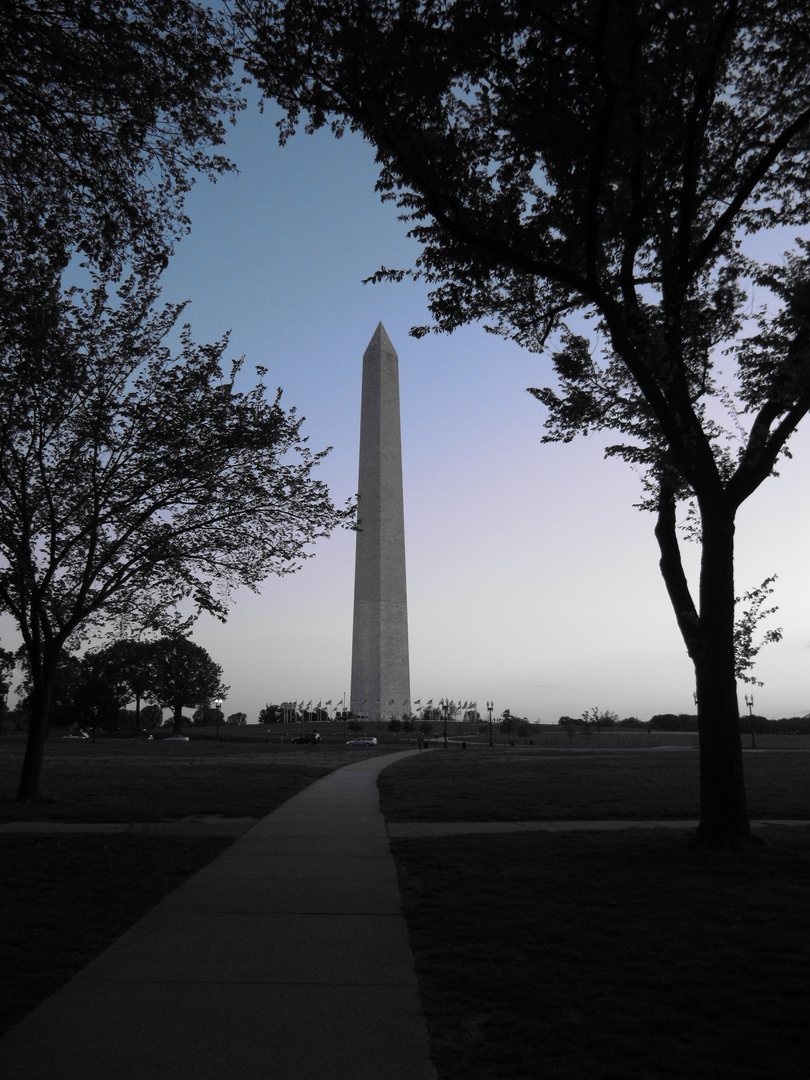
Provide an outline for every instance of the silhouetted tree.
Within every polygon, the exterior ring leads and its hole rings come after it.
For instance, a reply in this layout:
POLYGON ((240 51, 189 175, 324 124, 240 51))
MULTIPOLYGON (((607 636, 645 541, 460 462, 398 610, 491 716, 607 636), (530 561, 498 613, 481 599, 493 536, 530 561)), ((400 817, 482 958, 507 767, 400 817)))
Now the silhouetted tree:
POLYGON ((152 680, 153 643, 149 641, 118 639, 97 652, 99 671, 100 675, 116 685, 116 695, 121 703, 121 708, 131 701, 135 702, 134 723, 134 730, 137 734, 140 728, 141 701, 148 696, 152 680))
POLYGON ((215 149, 224 139, 223 116, 233 115, 239 104, 231 76, 232 50, 223 21, 205 5, 188 0, 15 0, 0 7, 0 218, 0 328, 11 334, 39 332, 47 321, 53 279, 77 253, 96 266, 119 272, 123 261, 166 260, 177 237, 187 229, 182 203, 196 172, 215 176, 230 166, 215 149))
POLYGON ((282 723, 284 718, 282 708, 276 705, 266 704, 264 708, 259 711, 258 722, 263 724, 282 723))
MULTIPOLYGON (((565 441, 598 429, 618 438, 607 452, 628 459, 646 479, 645 507, 655 514, 662 575, 696 676, 701 761, 699 842, 734 847, 750 839, 743 775, 735 671, 734 533, 738 508, 769 477, 810 404, 810 257, 801 239, 779 267, 753 262, 751 238, 776 225, 797 229, 810 223, 810 9, 800 0, 687 0, 677 4, 631 0, 509 0, 493 4, 312 0, 235 0, 249 69, 285 112, 278 129, 284 142, 304 115, 307 129, 352 127, 376 146, 382 198, 395 200, 421 249, 414 274, 428 282, 434 329, 449 331, 475 320, 537 352, 551 348, 555 383, 532 391, 547 411, 547 441, 565 441), (692 503, 702 553, 697 591, 690 587, 681 557, 676 511, 680 502, 692 503)), ((375 277, 399 280, 407 271, 383 268, 375 277)))
POLYGON ((204 648, 182 636, 164 638, 154 643, 153 658, 153 682, 151 693, 157 703, 172 710, 174 734, 182 734, 183 708, 205 705, 216 698, 225 696, 227 689, 221 685, 222 668, 216 664, 204 648))
POLYGON ((8 694, 10 690, 12 677, 16 666, 16 661, 13 652, 0 647, 0 717, 6 713, 8 705, 8 694))
POLYGON ((0 606, 14 617, 22 635, 32 680, 31 721, 18 798, 36 798, 53 677, 62 647, 123 618, 140 627, 168 629, 180 601, 224 619, 231 590, 242 584, 254 589, 271 573, 293 573, 312 542, 347 520, 348 512, 335 510, 325 485, 311 476, 325 454, 308 450, 295 411, 281 408, 281 391, 269 402, 261 382, 244 394, 233 387, 242 361, 221 368, 226 341, 198 347, 184 326, 176 357, 164 344, 183 306, 156 307, 159 292, 157 272, 127 280, 111 303, 104 282, 60 299, 60 337, 8 349, 0 360, 0 606))

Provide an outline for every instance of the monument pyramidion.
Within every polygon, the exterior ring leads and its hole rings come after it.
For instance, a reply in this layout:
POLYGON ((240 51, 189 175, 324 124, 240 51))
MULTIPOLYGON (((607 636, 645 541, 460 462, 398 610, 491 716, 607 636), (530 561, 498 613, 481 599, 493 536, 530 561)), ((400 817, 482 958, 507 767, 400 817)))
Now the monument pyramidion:
POLYGON ((408 639, 398 357, 381 322, 375 331, 363 357, 359 463, 352 662, 350 709, 357 717, 374 721, 400 717, 411 710, 408 639))

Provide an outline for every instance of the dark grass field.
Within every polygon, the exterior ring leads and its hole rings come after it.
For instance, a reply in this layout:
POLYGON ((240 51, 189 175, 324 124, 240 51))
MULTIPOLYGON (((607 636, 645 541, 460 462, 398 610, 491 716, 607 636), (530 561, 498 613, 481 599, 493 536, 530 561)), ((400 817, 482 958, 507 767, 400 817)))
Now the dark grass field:
POLYGON ((149 822, 198 815, 221 815, 227 817, 262 817, 305 786, 339 766, 354 760, 364 752, 341 745, 327 750, 318 746, 296 747, 262 744, 125 740, 91 741, 52 739, 46 750, 40 802, 22 807, 14 803, 24 752, 23 741, 0 740, 0 821, 149 822))
POLYGON ((699 1078, 709 1080, 806 1080, 810 1066, 810 1025, 806 1014, 810 990, 810 828, 766 830, 766 842, 740 858, 716 859, 694 851, 684 833, 670 830, 480 836, 395 841, 394 845, 415 962, 440 1080, 584 1080, 645 1080, 699 1078))
MULTIPOLYGON (((805 1011, 810 995, 810 937, 805 916, 810 907, 810 753, 750 752, 745 760, 751 816, 808 820, 808 826, 759 829, 758 843, 739 856, 715 856, 694 848, 683 830, 481 835, 393 842, 418 977, 440 1080, 652 1080, 689 1077, 710 1080, 802 1080, 810 1074, 810 1028, 805 1011)), ((441 751, 398 763, 379 777, 383 805, 389 819, 431 821, 697 818, 697 753, 685 751, 549 755, 515 750, 468 754, 441 751)))
MULTIPOLYGON (((409 759, 382 773, 379 783, 383 808, 388 821, 470 821, 630 819, 677 820, 698 818, 699 753, 690 749, 609 750, 605 752, 553 751, 497 748, 470 751, 440 750, 409 759)), ((745 751, 743 755, 750 813, 753 818, 787 818, 810 819, 810 753, 785 751, 745 751)))
MULTIPOLYGON (((624 1080, 693 1077, 709 1080, 787 1080, 807 1076, 810 1057, 806 1004, 810 996, 810 947, 805 915, 810 908, 810 825, 761 830, 763 841, 738 857, 715 858, 695 850, 682 830, 525 834, 396 841, 394 846, 415 958, 440 1080, 624 1080)), ((2 837, 3 881, 0 964, 8 973, 6 1023, 30 1009, 189 874, 222 850, 223 842, 144 837, 71 835, 55 837, 2 837)), ((681 819, 697 816, 697 753, 686 751, 574 753, 504 748, 493 751, 432 750, 395 765, 381 775, 382 806, 392 820, 681 819)), ((210 744, 127 745, 69 743, 53 751, 47 791, 53 801, 35 811, 56 820, 147 820, 208 814, 258 817, 325 772, 366 754, 309 747, 268 751, 210 744)), ((810 753, 752 752, 745 755, 751 816, 809 820, 810 753)), ((12 768, 0 743, 0 792, 10 800, 12 768)))
POLYGON ((63 984, 114 941, 166 895, 219 854, 232 841, 215 838, 184 839, 172 837, 64 834, 60 835, 0 835, 0 912, 0 1032, 5 1031, 63 984))

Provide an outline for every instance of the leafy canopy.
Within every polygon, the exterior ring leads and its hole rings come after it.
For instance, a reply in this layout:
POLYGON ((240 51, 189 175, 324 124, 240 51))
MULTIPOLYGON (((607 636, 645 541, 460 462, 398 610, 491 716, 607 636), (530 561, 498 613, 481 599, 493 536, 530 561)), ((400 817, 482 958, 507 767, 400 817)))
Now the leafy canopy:
POLYGON ((224 141, 223 117, 240 107, 231 76, 232 50, 223 21, 194 0, 50 0, 10 0, 0 8, 0 216, 5 289, 49 263, 65 265, 72 252, 81 251, 93 262, 113 270, 127 252, 136 258, 162 256, 187 223, 182 213, 183 200, 197 171, 214 176, 229 165, 214 149, 224 141))
POLYGON ((214 699, 224 697, 228 689, 221 684, 222 668, 214 661, 203 647, 182 636, 172 636, 161 639, 153 644, 152 655, 153 672, 151 694, 158 704, 172 708, 176 715, 181 712, 183 707, 204 706, 214 699))
MULTIPOLYGON (((724 493, 737 506, 764 479, 810 402, 810 365, 807 358, 807 252, 801 244, 785 267, 756 267, 746 256, 746 238, 777 225, 802 227, 808 221, 810 98, 810 12, 797 0, 546 0, 469 4, 466 0, 285 3, 237 0, 248 69, 286 112, 279 126, 283 142, 304 117, 308 131, 330 123, 337 135, 347 126, 364 134, 377 148, 380 194, 395 201, 423 250, 411 273, 430 282, 433 328, 447 331, 475 319, 535 351, 562 337, 554 357, 558 386, 536 392, 549 411, 550 438, 565 438, 602 426, 631 436, 620 452, 649 466, 679 491, 685 485, 708 498, 724 493), (714 369, 720 343, 733 347, 738 364, 738 411, 756 414, 736 459, 728 457, 717 417, 706 405, 722 391, 714 369), (772 299, 759 340, 736 348, 752 281, 759 301, 769 287, 772 299), (576 313, 597 315, 598 327, 589 335, 569 320, 576 313)), ((404 271, 383 268, 376 277, 401 277, 404 271)))
POLYGON ((278 126, 282 143, 302 125, 359 131, 377 148, 379 193, 396 204, 422 250, 412 269, 381 268, 373 279, 420 277, 429 284, 432 325, 414 328, 416 336, 476 321, 534 351, 551 351, 553 379, 531 391, 546 408, 546 440, 563 441, 601 429, 619 437, 607 450, 637 465, 648 489, 643 505, 655 511, 664 578, 691 657, 703 662, 721 641, 724 667, 734 667, 733 523, 737 508, 769 476, 810 405, 810 257, 801 238, 779 266, 755 262, 757 236, 777 226, 796 231, 810 224, 810 10, 799 0, 516 0, 470 4, 467 0, 322 2, 235 0, 247 68, 285 112, 278 126), (676 504, 694 498, 694 534, 705 544, 700 596, 693 598, 684 573, 676 533, 676 504))
POLYGON ((222 369, 226 338, 212 345, 195 345, 188 325, 181 329, 176 353, 166 344, 183 306, 160 305, 157 273, 128 279, 113 298, 103 282, 87 292, 76 289, 59 300, 59 336, 7 351, 0 366, 0 409, 5 419, 0 435, 0 605, 17 620, 34 671, 45 651, 114 621, 149 627, 167 627, 178 603, 224 618, 231 590, 244 585, 255 590, 269 574, 295 571, 315 539, 348 522, 350 511, 336 510, 323 483, 312 474, 328 451, 314 453, 307 447, 295 409, 283 410, 280 391, 269 401, 261 382, 245 393, 234 386, 241 361, 222 369))

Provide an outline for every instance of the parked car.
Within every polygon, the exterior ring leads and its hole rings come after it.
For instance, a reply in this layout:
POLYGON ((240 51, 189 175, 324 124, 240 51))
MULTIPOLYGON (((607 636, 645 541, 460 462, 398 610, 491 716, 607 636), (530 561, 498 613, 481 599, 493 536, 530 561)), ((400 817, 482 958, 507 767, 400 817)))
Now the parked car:
POLYGON ((292 743, 303 744, 316 744, 320 742, 320 734, 316 732, 314 733, 306 733, 296 737, 291 740, 292 743))
POLYGON ((377 745, 377 737, 358 737, 358 738, 348 741, 346 745, 361 746, 373 746, 377 745))

